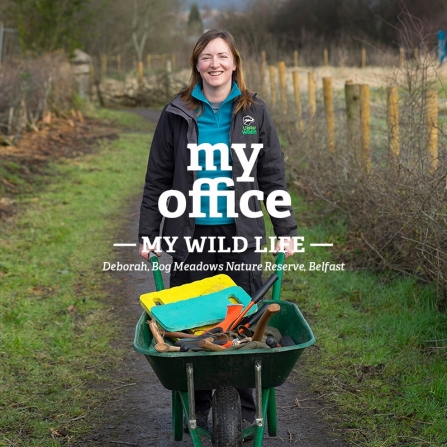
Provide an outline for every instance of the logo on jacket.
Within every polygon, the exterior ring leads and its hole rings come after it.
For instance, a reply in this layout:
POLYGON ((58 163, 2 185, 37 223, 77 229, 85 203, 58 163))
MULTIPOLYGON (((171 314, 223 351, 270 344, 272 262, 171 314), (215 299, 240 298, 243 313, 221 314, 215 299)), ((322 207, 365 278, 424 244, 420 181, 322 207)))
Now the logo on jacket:
POLYGON ((255 125, 252 124, 255 122, 255 119, 249 115, 247 115, 243 117, 243 123, 242 134, 257 134, 257 129, 255 125))

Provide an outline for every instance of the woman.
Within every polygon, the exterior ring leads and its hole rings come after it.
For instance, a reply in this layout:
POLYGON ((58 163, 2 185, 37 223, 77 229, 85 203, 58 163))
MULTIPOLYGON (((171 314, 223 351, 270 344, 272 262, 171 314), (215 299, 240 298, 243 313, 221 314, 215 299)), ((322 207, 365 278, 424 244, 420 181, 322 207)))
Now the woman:
MULTIPOLYGON (((283 156, 273 123, 264 103, 245 87, 241 57, 231 34, 226 31, 212 29, 202 35, 196 44, 190 60, 192 71, 189 86, 164 108, 155 132, 150 153, 141 208, 139 233, 140 255, 148 260, 148 253, 143 250, 142 238, 147 236, 151 242, 160 234, 160 225, 164 237, 177 238, 172 248, 173 264, 181 267, 171 269, 170 286, 178 286, 222 272, 227 274, 251 296, 262 284, 262 271, 254 267, 260 265, 259 244, 265 244, 265 229, 258 195, 250 194, 254 191, 262 191, 265 201, 270 194, 287 191, 285 178, 283 156), (162 194, 171 190, 179 191, 186 200, 185 213, 175 213, 182 204, 178 196, 172 196, 164 214, 160 210, 160 203, 165 203, 162 194), (190 194, 196 182, 203 186, 199 213, 190 194), (194 151, 194 145, 204 144, 215 145, 211 160, 206 153, 213 149, 194 151), (214 265, 217 269, 191 269, 187 266, 201 264, 214 265), (204 243, 200 250, 192 250, 191 242, 204 243), (229 265, 244 264, 244 269, 228 269, 229 265), (210 192, 213 180, 218 191, 210 192), (234 211, 230 198, 231 194, 234 199, 234 211), (257 157, 250 158, 258 150, 257 157), (248 200, 241 199, 247 193, 248 200)), ((297 228, 290 205, 276 207, 285 217, 270 216, 276 236, 283 238, 286 257, 293 254, 292 236, 297 235, 297 228)), ((196 392, 197 423, 205 428, 211 403, 211 391, 196 392)), ((254 423, 255 407, 251 389, 239 390, 241 398, 242 417, 248 423, 254 423)), ((163 239, 163 250, 171 249, 163 239)), ((279 242, 274 250, 279 251, 279 242)))

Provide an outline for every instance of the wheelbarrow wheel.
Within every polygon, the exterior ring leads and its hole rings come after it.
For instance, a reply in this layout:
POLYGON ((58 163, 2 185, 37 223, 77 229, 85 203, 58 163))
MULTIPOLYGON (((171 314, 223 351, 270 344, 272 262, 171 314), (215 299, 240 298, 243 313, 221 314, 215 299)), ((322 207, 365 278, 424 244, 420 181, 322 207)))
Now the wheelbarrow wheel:
POLYGON ((222 386, 215 391, 213 397, 213 447, 242 447, 242 438, 241 429, 242 425, 240 399, 239 394, 235 388, 230 386, 222 386))

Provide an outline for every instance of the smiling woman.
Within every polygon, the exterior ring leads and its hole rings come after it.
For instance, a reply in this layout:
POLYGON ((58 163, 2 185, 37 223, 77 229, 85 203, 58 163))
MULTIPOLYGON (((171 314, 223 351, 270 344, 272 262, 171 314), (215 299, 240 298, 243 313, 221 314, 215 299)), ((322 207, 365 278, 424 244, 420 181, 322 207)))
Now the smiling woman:
MULTIPOLYGON (((282 250, 289 256, 295 251, 293 238, 298 233, 286 186, 283 155, 275 129, 264 102, 248 89, 244 80, 241 57, 232 35, 224 30, 210 30, 201 36, 195 46, 190 61, 192 71, 190 83, 163 111, 159 120, 151 148, 141 208, 139 233, 140 253, 147 260, 149 250, 159 255, 159 250, 148 249, 143 240, 154 241, 162 229, 162 248, 173 256, 173 267, 170 274, 170 287, 178 286, 211 276, 216 271, 224 272, 252 297, 262 284, 262 271, 251 267, 260 265, 261 252, 255 248, 266 243, 265 225, 260 201, 264 200, 277 237, 283 239, 283 244, 276 242, 275 251, 282 250), (201 240, 207 241, 200 252, 191 250, 191 244, 201 240), (214 240, 222 241, 222 247, 216 251, 212 244, 214 240), (176 238, 171 251, 166 242, 166 238, 176 238), (211 267, 206 269, 186 268, 204 265, 211 267), (242 250, 236 242, 246 241, 242 250), (228 269, 228 265, 242 267, 228 269)), ((206 427, 211 403, 211 390, 196 391, 195 400, 198 426, 206 427)), ((255 420, 255 407, 251 389, 239 389, 242 417, 249 425, 255 420)))

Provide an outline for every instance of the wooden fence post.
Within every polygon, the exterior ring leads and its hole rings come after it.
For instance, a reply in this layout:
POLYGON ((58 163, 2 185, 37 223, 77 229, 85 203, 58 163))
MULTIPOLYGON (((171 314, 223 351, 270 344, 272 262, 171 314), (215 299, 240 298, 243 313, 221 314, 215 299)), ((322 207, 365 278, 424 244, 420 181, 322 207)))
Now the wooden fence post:
POLYGON ((293 71, 294 96, 297 114, 297 120, 298 128, 299 132, 303 132, 302 110, 300 96, 299 75, 298 71, 293 71))
POLYGON ((293 56, 294 58, 294 67, 297 68, 298 66, 298 50, 294 50, 293 56))
POLYGON ((402 68, 404 67, 405 61, 405 52, 404 48, 400 47, 399 50, 399 67, 402 68))
POLYGON ((121 77, 122 73, 122 65, 121 56, 119 53, 116 57, 117 64, 117 68, 118 76, 121 77))
POLYGON ((107 76, 108 60, 107 55, 103 54, 101 56, 101 77, 105 77, 107 76))
POLYGON ((308 80, 309 110, 310 132, 311 138, 315 138, 315 126, 316 104, 316 96, 315 81, 315 77, 314 72, 308 72, 308 80))
POLYGON ((265 63, 267 63, 267 56, 264 50, 262 50, 261 53, 261 61, 265 63))
POLYGON ((260 72, 260 76, 261 92, 262 98, 264 98, 265 99, 267 95, 266 80, 266 63, 263 61, 261 61, 260 72))
POLYGON ((174 70, 175 70, 176 62, 176 55, 177 54, 173 53, 171 55, 171 69, 174 70))
POLYGON ((400 151, 399 126, 398 94, 398 86, 387 87, 387 105, 388 111, 387 116, 387 120, 389 136, 389 157, 391 165, 399 163, 400 151))
POLYGON ((162 70, 166 70, 166 54, 162 54, 161 57, 161 66, 162 70))
POLYGON ((264 99, 267 97, 266 76, 267 71, 266 66, 266 53, 263 49, 261 52, 261 61, 260 72, 261 80, 260 78, 261 84, 261 94, 264 99))
POLYGON ((266 53, 263 49, 261 52, 261 62, 265 63, 266 65, 266 53))
POLYGON ((141 90, 143 87, 143 63, 142 61, 138 61, 137 77, 138 81, 138 88, 141 90))
POLYGON ((328 51, 325 47, 324 51, 324 55, 323 53, 324 59, 324 66, 328 66, 329 65, 328 56, 328 51))
POLYGON ((281 99, 282 111, 285 115, 287 112, 287 101, 286 70, 285 62, 283 61, 279 61, 278 64, 278 68, 280 84, 280 95, 281 99))
POLYGON ((334 112, 331 77, 324 77, 323 82, 324 104, 327 128, 328 140, 328 147, 330 152, 335 153, 335 135, 334 112))
POLYGON ((364 48, 362 48, 361 53, 361 68, 365 68, 366 66, 366 49, 364 48))
POLYGON ((427 103, 426 109, 427 127, 427 153, 429 156, 429 171, 431 174, 435 172, 438 166, 438 115, 437 92, 433 90, 429 90, 426 97, 427 103))
POLYGON ((95 72, 94 65, 92 64, 88 67, 90 68, 89 73, 89 94, 91 102, 93 99, 93 91, 94 91, 93 87, 95 84, 95 72))
POLYGON ((272 65, 270 65, 269 68, 270 80, 271 98, 271 102, 273 106, 276 105, 276 100, 277 92, 275 78, 275 67, 272 65))
POLYGON ((360 85, 359 89, 360 95, 360 112, 361 134, 361 161, 363 169, 366 174, 370 174, 371 170, 371 159, 370 136, 370 94, 369 85, 360 85))
POLYGON ((358 134, 360 110, 359 97, 359 85, 348 79, 345 84, 345 98, 347 118, 347 131, 348 143, 353 150, 355 159, 357 163, 360 163, 358 134))

